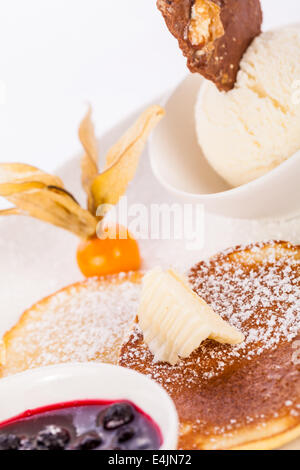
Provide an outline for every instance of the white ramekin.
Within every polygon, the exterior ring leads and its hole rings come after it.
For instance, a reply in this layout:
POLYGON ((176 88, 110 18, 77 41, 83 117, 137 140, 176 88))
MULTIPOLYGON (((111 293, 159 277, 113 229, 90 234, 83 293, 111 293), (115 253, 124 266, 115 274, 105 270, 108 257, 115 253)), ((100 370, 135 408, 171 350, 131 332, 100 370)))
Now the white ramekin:
POLYGON ((85 364, 69 364, 45 367, 28 371, 9 377, 0 380, 0 423, 16 416, 28 410, 68 401, 97 399, 110 400, 129 400, 150 416, 159 427, 162 434, 163 441, 161 449, 166 450, 176 449, 178 433, 178 419, 176 409, 173 402, 165 390, 156 383, 145 376, 129 369, 107 364, 100 364, 89 363, 85 364))

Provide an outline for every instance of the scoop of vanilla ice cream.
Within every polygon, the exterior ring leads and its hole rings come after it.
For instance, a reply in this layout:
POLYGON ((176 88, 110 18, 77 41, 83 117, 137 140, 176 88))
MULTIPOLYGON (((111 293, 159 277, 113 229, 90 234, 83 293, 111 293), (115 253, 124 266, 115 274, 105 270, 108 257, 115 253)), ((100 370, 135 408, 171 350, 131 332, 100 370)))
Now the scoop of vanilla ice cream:
POLYGON ((287 159, 300 148, 300 26, 289 26, 276 31, 263 33, 255 39, 243 57, 235 88, 229 92, 220 92, 211 82, 206 82, 200 92, 196 108, 196 125, 199 143, 207 159, 215 170, 232 186, 239 186, 263 175, 287 159))

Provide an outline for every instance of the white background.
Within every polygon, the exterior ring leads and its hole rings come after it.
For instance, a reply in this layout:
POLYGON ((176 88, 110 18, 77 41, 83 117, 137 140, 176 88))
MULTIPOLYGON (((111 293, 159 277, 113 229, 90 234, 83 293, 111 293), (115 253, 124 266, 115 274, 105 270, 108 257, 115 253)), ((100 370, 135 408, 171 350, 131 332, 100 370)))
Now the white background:
MULTIPOLYGON (((0 161, 20 161, 30 163, 51 172, 63 162, 79 152, 80 148, 77 137, 78 124, 85 111, 88 101, 93 105, 97 130, 99 135, 136 109, 156 98, 183 78, 187 72, 185 61, 178 49, 176 41, 169 34, 153 0, 0 0, 0 161)), ((300 0, 264 0, 265 28, 273 27, 279 24, 300 20, 300 0)))

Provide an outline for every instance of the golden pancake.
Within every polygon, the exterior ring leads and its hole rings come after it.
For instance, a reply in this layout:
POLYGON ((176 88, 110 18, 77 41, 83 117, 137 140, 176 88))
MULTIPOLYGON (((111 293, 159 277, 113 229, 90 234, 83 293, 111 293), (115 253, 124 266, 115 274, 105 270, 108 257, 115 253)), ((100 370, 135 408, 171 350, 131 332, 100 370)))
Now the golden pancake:
POLYGON ((176 404, 181 424, 179 449, 268 449, 278 447, 300 435, 300 353, 300 247, 283 242, 270 242, 229 250, 217 255, 208 261, 200 263, 189 271, 189 279, 194 290, 223 318, 245 334, 245 342, 236 346, 224 345, 208 339, 188 358, 173 366, 163 363, 155 363, 152 354, 144 343, 141 331, 136 327, 123 345, 120 353, 119 364, 131 368, 148 375, 166 388, 176 404))
POLYGON ((140 283, 142 275, 138 273, 131 273, 99 279, 92 279, 69 286, 57 293, 41 301, 25 312, 16 326, 4 336, 4 344, 6 352, 6 359, 5 364, 0 370, 0 375, 5 376, 36 367, 68 362, 76 362, 95 361, 113 363, 117 362, 118 353, 124 334, 132 324, 137 313, 140 291, 140 283))

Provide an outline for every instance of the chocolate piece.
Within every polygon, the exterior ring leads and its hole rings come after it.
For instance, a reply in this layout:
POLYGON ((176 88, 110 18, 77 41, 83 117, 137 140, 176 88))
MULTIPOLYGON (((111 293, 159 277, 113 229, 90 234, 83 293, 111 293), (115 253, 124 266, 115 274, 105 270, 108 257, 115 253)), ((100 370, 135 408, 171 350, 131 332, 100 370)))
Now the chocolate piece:
POLYGON ((228 91, 234 87, 241 59, 253 39, 261 33, 262 15, 260 0, 157 0, 157 5, 162 14, 171 33, 178 39, 179 45, 188 60, 188 66, 191 72, 197 72, 215 83, 220 90, 228 91))

